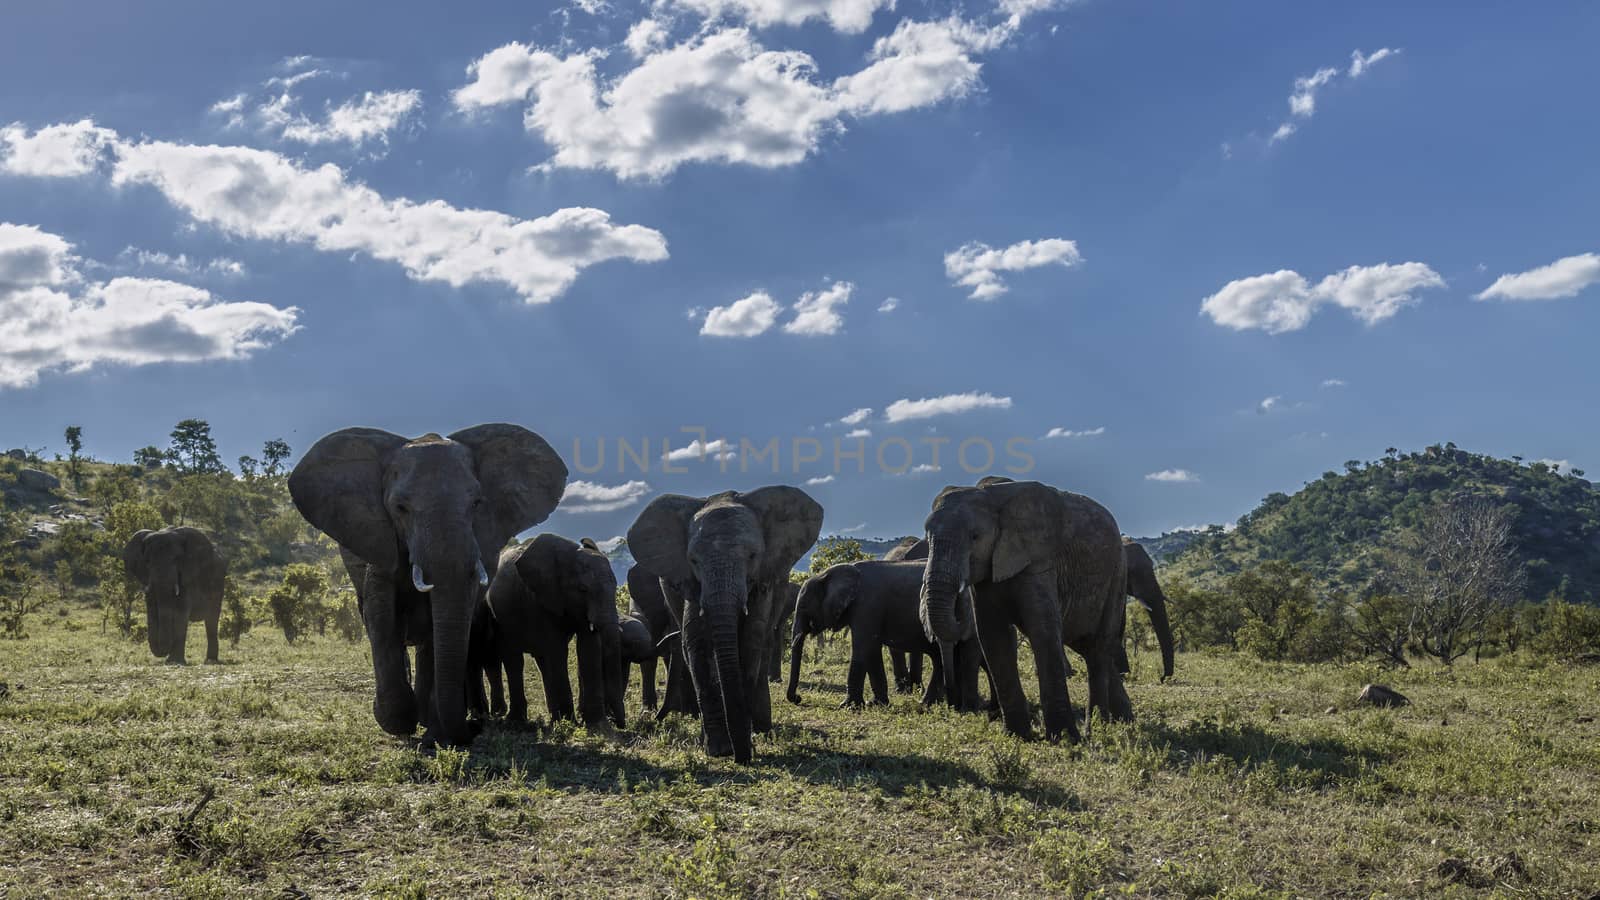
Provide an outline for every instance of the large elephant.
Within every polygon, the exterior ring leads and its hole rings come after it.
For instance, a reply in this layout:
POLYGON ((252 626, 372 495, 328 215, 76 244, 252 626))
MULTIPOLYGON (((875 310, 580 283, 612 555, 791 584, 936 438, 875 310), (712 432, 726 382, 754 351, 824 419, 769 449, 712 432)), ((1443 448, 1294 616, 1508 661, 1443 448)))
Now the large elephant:
POLYGON ((670 495, 657 496, 641 513, 627 533, 627 543, 640 564, 659 575, 669 607, 681 629, 681 643, 701 709, 703 736, 709 753, 745 763, 753 757, 753 732, 771 730, 771 701, 766 679, 772 618, 794 565, 817 540, 823 513, 821 506, 799 488, 771 485, 745 493, 731 491, 704 498, 670 495))
POLYGON ((514 535, 543 521, 561 500, 568 468, 544 439, 520 426, 500 423, 475 426, 444 437, 432 433, 413 440, 369 427, 334 431, 316 442, 289 475, 289 494, 304 517, 345 549, 347 566, 356 582, 373 661, 375 681, 374 715, 386 733, 411 736, 419 721, 425 726, 424 744, 470 742, 465 706, 470 630, 474 609, 504 546, 514 535), (416 684, 409 683, 406 643, 416 645, 416 684))
MULTIPOLYGON (((667 671, 666 697, 658 712, 658 719, 672 712, 698 716, 698 704, 687 673, 687 663, 682 654, 678 624, 668 606, 659 577, 636 563, 627 572, 627 583, 631 600, 629 614, 647 626, 656 644, 657 659, 666 659, 667 671)), ((656 661, 640 662, 643 685, 643 700, 647 709, 656 709, 656 661)))
POLYGON ((933 655, 933 674, 921 701, 927 705, 944 698, 946 683, 936 645, 925 633, 919 614, 923 565, 919 562, 864 561, 835 565, 810 578, 802 585, 794 620, 787 699, 795 704, 801 702, 798 686, 805 637, 850 628, 852 651, 847 680, 845 707, 864 706, 864 681, 870 677, 875 703, 888 704, 888 688, 881 655, 884 647, 904 652, 933 655))
POLYGON ((541 534, 523 545, 505 550, 488 592, 488 604, 494 616, 496 649, 508 675, 510 721, 526 721, 527 703, 523 673, 523 653, 532 654, 541 673, 551 720, 580 718, 591 729, 604 729, 607 717, 618 727, 625 726, 624 687, 615 578, 607 556, 588 538, 579 543, 554 534, 541 534), (579 675, 579 698, 575 717, 568 668, 568 647, 576 637, 579 675))
MULTIPOLYGON (((1155 564, 1144 547, 1130 538, 1123 538, 1123 548, 1127 569, 1127 582, 1126 593, 1139 601, 1149 614, 1161 653, 1163 669, 1162 679, 1172 678, 1174 670, 1174 644, 1167 607, 1167 599, 1155 575, 1155 564)), ((1129 669, 1125 649, 1119 646, 1118 672, 1127 673, 1129 669)))
POLYGON ((206 662, 216 663, 219 657, 218 627, 226 576, 226 564, 207 535, 196 528, 180 526, 155 531, 143 529, 132 536, 123 551, 124 571, 144 589, 147 611, 147 638, 152 653, 172 664, 184 664, 188 626, 192 622, 204 622, 207 636, 206 662))
POLYGON ((1047 738, 1081 739, 1067 693, 1065 643, 1084 656, 1089 669, 1090 707, 1113 719, 1131 719, 1132 710, 1116 666, 1124 625, 1126 565, 1115 517, 1094 500, 1039 483, 990 478, 973 487, 950 486, 938 495, 925 525, 930 551, 921 592, 922 615, 930 630, 943 642, 960 639, 964 625, 959 598, 965 588, 971 586, 976 629, 1008 730, 1023 737, 1032 733, 1028 705, 1020 683, 1014 628, 1025 634, 1034 652, 1047 738))
POLYGON ((783 650, 787 646, 788 632, 795 612, 801 585, 790 580, 784 587, 784 593, 773 615, 769 657, 768 680, 773 683, 782 683, 783 650))

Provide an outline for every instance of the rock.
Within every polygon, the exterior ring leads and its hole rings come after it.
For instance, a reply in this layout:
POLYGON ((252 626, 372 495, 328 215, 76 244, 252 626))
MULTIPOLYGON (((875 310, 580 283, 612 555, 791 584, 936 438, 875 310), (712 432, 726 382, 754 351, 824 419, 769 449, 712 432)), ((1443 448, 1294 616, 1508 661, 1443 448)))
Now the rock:
POLYGON ((60 487, 60 479, 46 472, 35 469, 21 469, 17 475, 17 485, 25 490, 34 492, 45 493, 53 492, 60 487))
POLYGON ((1411 702, 1405 696, 1385 685, 1366 684, 1356 698, 1357 702, 1382 707, 1397 707, 1407 705, 1411 702))
POLYGON ((14 448, 6 451, 6 456, 14 460, 21 461, 25 461, 27 458, 27 454, 25 450, 18 448, 14 448))
POLYGON ((1595 721, 1595 717, 1587 715, 1576 717, 1575 722, 1581 724, 1587 724, 1595 721))

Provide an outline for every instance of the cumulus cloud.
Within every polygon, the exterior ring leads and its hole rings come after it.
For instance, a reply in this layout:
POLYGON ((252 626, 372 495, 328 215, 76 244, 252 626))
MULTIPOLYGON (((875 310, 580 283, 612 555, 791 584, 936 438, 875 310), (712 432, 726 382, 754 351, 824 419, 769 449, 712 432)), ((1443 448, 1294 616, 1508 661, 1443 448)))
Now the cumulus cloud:
POLYGON ((1490 300, 1533 301, 1566 298, 1574 296, 1586 288, 1600 281, 1600 254, 1587 253, 1563 258, 1550 264, 1520 273, 1502 275, 1485 290, 1476 295, 1477 300, 1490 300))
POLYGON ((807 479, 805 483, 808 486, 815 486, 830 483, 835 480, 835 476, 831 474, 807 479))
POLYGON ((1150 473, 1145 476, 1145 480, 1167 483, 1189 483, 1199 481, 1199 477, 1191 471, 1183 469, 1167 469, 1150 473))
MULTIPOLYGON (((1339 68, 1323 67, 1311 75, 1297 78, 1288 100, 1291 118, 1278 126, 1269 139, 1269 143, 1275 144, 1295 134, 1298 128, 1294 120, 1311 118, 1315 113, 1318 92, 1340 76, 1339 68)), ((1358 49, 1352 53, 1351 63, 1347 71, 1350 78, 1359 78, 1379 61, 1399 53, 1398 49, 1386 47, 1365 55, 1358 49)))
POLYGON ((416 89, 375 93, 370 91, 328 110, 323 120, 314 121, 302 115, 294 118, 283 126, 281 134, 284 139, 306 144, 345 143, 358 147, 372 140, 387 143, 388 134, 400 126, 422 106, 421 95, 416 89))
POLYGON ((174 255, 161 251, 153 251, 129 246, 118 254, 118 260, 138 269, 159 269, 189 276, 202 275, 212 275, 228 277, 240 277, 246 274, 245 266, 237 260, 221 257, 206 261, 191 259, 184 253, 174 255))
POLYGON ((1376 63, 1399 53, 1399 49, 1385 47, 1364 56, 1359 49, 1352 52, 1352 60, 1348 70, 1349 76, 1353 78, 1360 77, 1376 63))
POLYGON ((560 505, 561 510, 571 513, 589 513, 608 512, 626 508, 637 504, 651 491, 650 485, 642 480, 634 480, 615 485, 604 485, 578 479, 568 483, 560 505))
POLYGON ((662 5, 670 5, 694 12, 708 19, 727 18, 741 20, 761 29, 777 25, 797 26, 812 20, 824 20, 836 31, 853 34, 867 30, 877 9, 893 9, 895 0, 667 0, 662 5))
POLYGON ((998 397, 988 393, 967 392, 914 400, 902 399, 894 401, 885 410, 886 420, 891 423, 955 414, 986 408, 1009 409, 1013 403, 1011 397, 998 397))
POLYGON ((668 462, 681 462, 693 460, 716 459, 723 462, 736 456, 736 449, 724 439, 718 438, 708 442, 698 439, 690 442, 687 446, 670 451, 662 457, 668 462))
POLYGON ((844 437, 847 439, 864 439, 872 436, 871 430, 864 428, 857 428, 848 432, 844 437))
POLYGON ((843 320, 836 308, 847 303, 854 289, 853 282, 836 282, 824 290, 804 293, 793 307, 796 313, 794 319, 784 325, 783 330, 791 334, 821 336, 836 334, 843 328, 843 320))
POLYGON ((1090 429, 1082 430, 1073 430, 1060 427, 1053 427, 1044 435, 1044 439, 1068 439, 1101 436, 1107 431, 1104 425, 1090 429))
POLYGON ((877 311, 880 313, 890 313, 897 309, 901 301, 895 297, 888 297, 878 306, 877 311))
POLYGON ((863 424, 871 415, 874 409, 870 408, 859 408, 840 418, 839 423, 853 426, 863 424))
POLYGON ((902 112, 966 95, 976 88, 981 65, 973 56, 999 48, 1015 34, 1022 12, 992 26, 952 17, 935 22, 901 21, 891 33, 875 41, 862 68, 829 82, 818 77, 814 58, 800 51, 768 49, 748 27, 723 27, 713 23, 727 11, 741 12, 737 18, 778 21, 796 16, 866 24, 843 13, 888 4, 864 0, 680 0, 712 17, 683 42, 671 44, 665 24, 653 19, 633 26, 624 43, 638 64, 613 78, 601 77, 596 64, 607 52, 596 47, 567 54, 514 42, 488 52, 468 66, 468 82, 451 94, 456 109, 469 114, 508 104, 525 104, 524 125, 554 151, 538 168, 604 169, 624 178, 662 178, 688 163, 723 163, 772 168, 797 164, 813 153, 825 136, 842 131, 846 119, 902 112))
POLYGON ((82 372, 103 365, 138 365, 244 359, 296 332, 297 308, 278 308, 264 303, 224 301, 199 288, 167 280, 123 277, 104 282, 86 281, 66 239, 31 226, 0 223, 0 320, 7 324, 0 332, 0 388, 29 387, 48 371, 82 372))
POLYGON ((626 536, 618 535, 608 539, 596 541, 596 546, 603 552, 607 554, 611 554, 626 543, 626 536))
POLYGON ((0 129, 0 172, 27 177, 74 177, 92 173, 108 148, 116 142, 117 136, 113 130, 97 126, 91 119, 84 119, 77 122, 51 125, 30 133, 21 124, 15 123, 0 129))
POLYGON ((780 305, 765 291, 757 291, 727 306, 716 306, 707 311, 699 334, 718 337, 753 337, 772 329, 781 310, 780 305))
POLYGON ((970 299, 993 300, 1010 290, 1000 278, 1000 272, 1013 272, 1050 265, 1075 266, 1081 263, 1082 258, 1074 241, 1054 238, 1035 241, 1025 240, 1001 249, 996 249, 980 242, 971 242, 946 255, 944 259, 946 274, 959 286, 971 288, 970 299))
POLYGON ((1318 308, 1329 303, 1346 309, 1369 326, 1390 318, 1401 309, 1416 302, 1415 291, 1446 286, 1443 278, 1423 263, 1409 262, 1396 265, 1353 266, 1328 276, 1314 286, 1297 272, 1287 270, 1235 280, 1202 301, 1202 311, 1218 324, 1235 330, 1260 329, 1275 334, 1303 329, 1318 308))

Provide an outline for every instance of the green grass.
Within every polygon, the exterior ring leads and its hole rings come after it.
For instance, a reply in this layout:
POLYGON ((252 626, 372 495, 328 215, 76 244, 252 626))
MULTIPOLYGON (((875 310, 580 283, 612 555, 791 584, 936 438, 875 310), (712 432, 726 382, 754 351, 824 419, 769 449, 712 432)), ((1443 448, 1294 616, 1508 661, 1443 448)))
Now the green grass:
MULTIPOLYGON (((564 726, 490 727, 469 751, 426 757, 381 733, 371 717, 370 670, 364 647, 326 639, 291 648, 260 627, 216 666, 163 667, 140 646, 100 633, 95 612, 35 617, 27 641, 0 643, 0 677, 12 690, 0 703, 0 897, 143 894, 212 897, 354 894, 387 896, 892 897, 1116 895, 1175 897, 1590 896, 1600 880, 1600 668, 1530 667, 1512 659, 1383 675, 1374 667, 1269 665, 1234 656, 1180 655, 1176 682, 1155 684, 1155 659, 1141 655, 1130 688, 1139 722, 1099 728, 1082 747, 1016 742, 983 718, 920 709, 909 696, 861 713, 841 710, 847 641, 834 641, 804 674, 806 706, 776 702, 776 734, 758 740, 754 766, 708 759, 697 749, 697 722, 640 718, 636 685, 630 692, 630 729, 616 741, 564 726), (1415 701, 1398 712, 1352 708, 1358 687, 1382 676, 1415 701)), ((1080 674, 1071 687, 1077 703, 1086 696, 1080 674)))

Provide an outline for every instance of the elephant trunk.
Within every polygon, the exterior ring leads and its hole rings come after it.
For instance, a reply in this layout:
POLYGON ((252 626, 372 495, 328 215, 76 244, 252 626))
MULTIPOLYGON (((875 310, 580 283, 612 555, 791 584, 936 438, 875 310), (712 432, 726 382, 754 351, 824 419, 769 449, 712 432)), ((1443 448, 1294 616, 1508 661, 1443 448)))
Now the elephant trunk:
POLYGON ((790 650, 790 667, 788 685, 786 695, 789 702, 797 704, 801 702, 801 697, 798 690, 805 635, 800 626, 800 620, 797 612, 796 617, 796 624, 790 650))
POLYGON ((1167 609, 1167 600, 1160 588, 1156 587, 1149 598, 1144 601, 1150 616, 1153 628, 1156 634, 1162 658, 1163 672, 1162 679, 1171 678, 1174 672, 1174 641, 1167 609))
POLYGON ((157 657, 168 657, 178 648, 188 621, 187 611, 184 607, 181 584, 177 578, 156 578, 151 581, 146 590, 147 618, 147 639, 152 653, 157 657))
POLYGON ((623 660, 620 625, 614 620, 600 627, 602 670, 604 698, 608 714, 618 728, 626 727, 625 696, 628 664, 623 660))
MULTIPOLYGON (((752 723, 743 688, 743 674, 740 663, 739 618, 747 600, 748 587, 742 569, 737 566, 721 566, 705 573, 701 613, 706 617, 713 655, 716 687, 719 695, 710 699, 721 704, 722 723, 737 763, 748 763, 753 757, 752 723)), ((715 726, 715 716, 707 714, 705 720, 708 729, 715 726)))
POLYGON ((466 720, 466 674, 470 641, 470 614, 476 579, 469 569, 465 576, 443 580, 435 593, 432 612, 434 673, 434 698, 435 712, 441 741, 460 746, 470 743, 466 720), (454 595, 461 595, 458 601, 454 595))
POLYGON ((942 643, 954 643, 962 638, 964 624, 957 607, 959 594, 965 587, 965 556, 950 541, 930 540, 928 562, 925 568, 921 589, 919 615, 930 637, 942 643))

